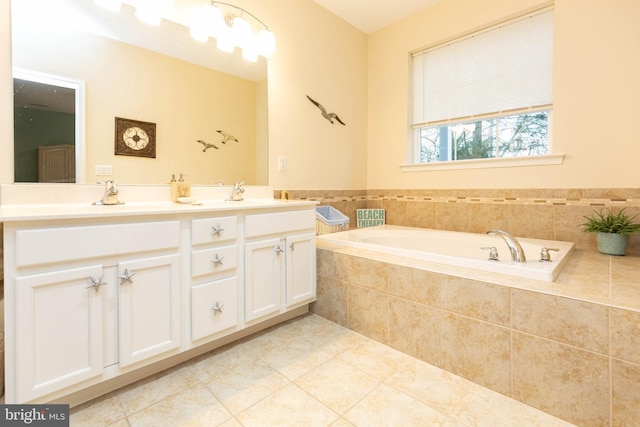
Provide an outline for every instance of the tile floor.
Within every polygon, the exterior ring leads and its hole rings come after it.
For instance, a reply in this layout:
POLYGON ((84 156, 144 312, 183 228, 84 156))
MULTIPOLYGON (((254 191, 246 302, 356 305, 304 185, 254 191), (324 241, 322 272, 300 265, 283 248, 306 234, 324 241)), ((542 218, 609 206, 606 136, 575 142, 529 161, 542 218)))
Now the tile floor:
POLYGON ((207 354, 71 410, 71 426, 112 427, 140 426, 167 427, 190 426, 368 426, 444 426, 448 427, 479 426, 566 426, 570 424, 404 354, 313 314, 308 314, 207 354))

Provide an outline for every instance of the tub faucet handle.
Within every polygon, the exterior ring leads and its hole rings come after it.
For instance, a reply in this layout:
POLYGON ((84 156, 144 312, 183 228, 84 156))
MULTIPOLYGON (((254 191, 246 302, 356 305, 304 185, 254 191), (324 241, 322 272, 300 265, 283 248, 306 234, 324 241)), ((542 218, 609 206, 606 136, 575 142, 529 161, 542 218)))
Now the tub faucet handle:
POLYGON ((549 253, 549 251, 554 251, 558 252, 560 250, 557 248, 548 248, 544 247, 541 249, 540 258, 539 262, 552 262, 551 257, 549 253))
POLYGON ((480 249, 484 250, 488 250, 490 251, 489 253, 488 260, 493 261, 499 261, 499 257, 498 252, 496 247, 481 247, 480 249))

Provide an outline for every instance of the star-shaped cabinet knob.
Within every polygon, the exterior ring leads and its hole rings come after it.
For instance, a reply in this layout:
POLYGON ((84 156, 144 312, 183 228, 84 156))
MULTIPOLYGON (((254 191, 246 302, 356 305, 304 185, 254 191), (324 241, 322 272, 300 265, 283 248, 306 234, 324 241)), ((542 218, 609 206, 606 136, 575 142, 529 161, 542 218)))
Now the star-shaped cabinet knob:
POLYGON ((96 292, 98 291, 100 286, 107 285, 107 283, 102 283, 103 275, 96 279, 92 277, 89 277, 90 284, 91 285, 87 286, 87 289, 93 288, 96 292))
POLYGON ((137 273, 133 272, 129 272, 129 270, 125 268, 124 274, 116 276, 121 279, 121 285, 128 281, 129 283, 133 284, 132 277, 137 273))

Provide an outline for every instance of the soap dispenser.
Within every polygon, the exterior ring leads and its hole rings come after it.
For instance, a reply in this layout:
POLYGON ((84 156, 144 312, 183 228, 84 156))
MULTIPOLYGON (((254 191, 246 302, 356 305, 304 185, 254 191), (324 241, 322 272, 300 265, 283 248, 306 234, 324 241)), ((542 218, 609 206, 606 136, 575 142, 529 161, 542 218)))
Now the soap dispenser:
POLYGON ((190 197, 190 183, 184 181, 184 177, 182 173, 180 173, 180 176, 177 182, 175 181, 175 177, 176 176, 172 175, 171 188, 171 196, 173 202, 178 202, 178 198, 183 198, 190 197))

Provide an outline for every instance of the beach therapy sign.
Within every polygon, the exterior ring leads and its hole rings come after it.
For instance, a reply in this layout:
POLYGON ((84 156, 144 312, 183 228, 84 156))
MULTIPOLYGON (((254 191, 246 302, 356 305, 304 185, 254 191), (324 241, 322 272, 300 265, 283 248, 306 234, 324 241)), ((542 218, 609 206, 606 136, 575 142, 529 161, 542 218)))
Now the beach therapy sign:
POLYGON ((376 226, 385 224, 385 209, 357 209, 357 228, 376 226))

